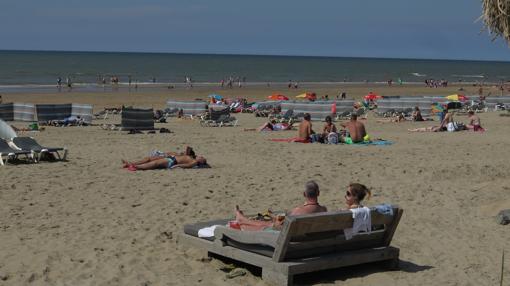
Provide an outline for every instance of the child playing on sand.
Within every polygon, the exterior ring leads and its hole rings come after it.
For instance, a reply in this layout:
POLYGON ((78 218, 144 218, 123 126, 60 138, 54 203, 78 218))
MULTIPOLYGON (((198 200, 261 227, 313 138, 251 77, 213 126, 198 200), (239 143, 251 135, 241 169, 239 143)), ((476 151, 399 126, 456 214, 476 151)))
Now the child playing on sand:
POLYGON ((479 117, 476 115, 475 115, 474 111, 470 110, 468 113, 469 122, 466 126, 467 129, 475 131, 484 131, 484 130, 481 126, 481 122, 479 117))

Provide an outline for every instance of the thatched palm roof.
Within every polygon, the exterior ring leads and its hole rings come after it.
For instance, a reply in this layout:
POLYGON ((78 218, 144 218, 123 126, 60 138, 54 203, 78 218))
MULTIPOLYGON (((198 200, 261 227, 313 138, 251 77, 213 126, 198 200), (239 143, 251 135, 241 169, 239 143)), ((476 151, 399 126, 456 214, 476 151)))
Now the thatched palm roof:
POLYGON ((503 37, 510 45, 510 0, 482 0, 483 6, 483 14, 484 22, 490 33, 494 35, 494 39, 500 36, 503 37))

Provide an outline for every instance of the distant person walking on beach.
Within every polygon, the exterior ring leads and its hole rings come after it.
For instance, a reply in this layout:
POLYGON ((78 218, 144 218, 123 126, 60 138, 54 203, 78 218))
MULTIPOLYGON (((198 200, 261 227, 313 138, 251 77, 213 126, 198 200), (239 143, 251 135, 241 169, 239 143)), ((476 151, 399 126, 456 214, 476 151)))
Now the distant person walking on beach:
POLYGON ((58 77, 57 81, 57 85, 58 89, 61 89, 62 85, 62 78, 60 77, 58 77))
POLYGON ((69 89, 72 89, 72 84, 71 79, 68 75, 68 77, 66 77, 66 84, 69 89))
POLYGON ((346 92, 342 92, 341 95, 341 99, 344 100, 346 99, 346 92))

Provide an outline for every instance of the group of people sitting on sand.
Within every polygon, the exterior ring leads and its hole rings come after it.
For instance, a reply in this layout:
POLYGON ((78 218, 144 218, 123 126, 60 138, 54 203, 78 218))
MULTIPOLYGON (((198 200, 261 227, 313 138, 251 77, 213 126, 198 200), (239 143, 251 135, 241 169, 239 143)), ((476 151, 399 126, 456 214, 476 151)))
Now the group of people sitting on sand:
MULTIPOLYGON (((304 199, 303 205, 297 206, 289 212, 285 214, 271 214, 268 220, 264 220, 252 219, 248 217, 236 206, 235 215, 238 226, 241 230, 254 231, 265 231, 280 230, 287 215, 290 216, 327 212, 327 208, 319 203, 318 199, 320 192, 318 184, 314 181, 308 181, 305 186, 305 189, 303 193, 304 199)), ((344 196, 345 202, 345 209, 353 209, 363 207, 362 202, 364 199, 370 197, 371 193, 365 185, 357 183, 350 183, 344 196)))
POLYGON ((311 117, 309 113, 306 113, 303 120, 299 126, 297 142, 316 142, 333 144, 342 143, 351 144, 356 143, 360 143, 366 140, 367 134, 364 124, 357 120, 357 114, 351 114, 350 120, 339 124, 345 129, 338 131, 332 120, 331 116, 327 116, 325 120, 326 121, 320 133, 316 133, 312 128, 311 117))
POLYGON ((207 166, 207 160, 202 156, 197 156, 192 148, 188 146, 185 147, 185 152, 157 152, 148 157, 146 157, 138 161, 134 161, 130 162, 126 160, 122 160, 122 166, 130 171, 162 169, 188 168, 200 167, 207 166))
POLYGON ((479 117, 472 110, 468 111, 468 116, 469 122, 466 124, 454 121, 453 114, 448 111, 446 108, 443 112, 443 117, 439 126, 433 126, 411 129, 408 131, 415 132, 434 132, 451 131, 449 132, 456 131, 469 130, 478 131, 485 131, 481 126, 481 121, 479 117))

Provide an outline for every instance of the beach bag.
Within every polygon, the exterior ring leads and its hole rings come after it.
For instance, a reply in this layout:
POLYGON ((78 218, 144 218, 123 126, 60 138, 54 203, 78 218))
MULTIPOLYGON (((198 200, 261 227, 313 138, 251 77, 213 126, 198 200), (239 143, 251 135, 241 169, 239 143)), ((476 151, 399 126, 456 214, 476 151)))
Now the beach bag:
POLYGON ((330 144, 338 144, 338 134, 334 132, 332 132, 328 134, 327 139, 327 143, 330 144))
POLYGON ((449 132, 453 132, 457 131, 462 130, 463 125, 462 127, 458 122, 451 122, 447 124, 447 131, 449 132))
POLYGON ((319 143, 321 142, 321 138, 320 134, 312 134, 311 133, 310 138, 311 143, 319 143))

